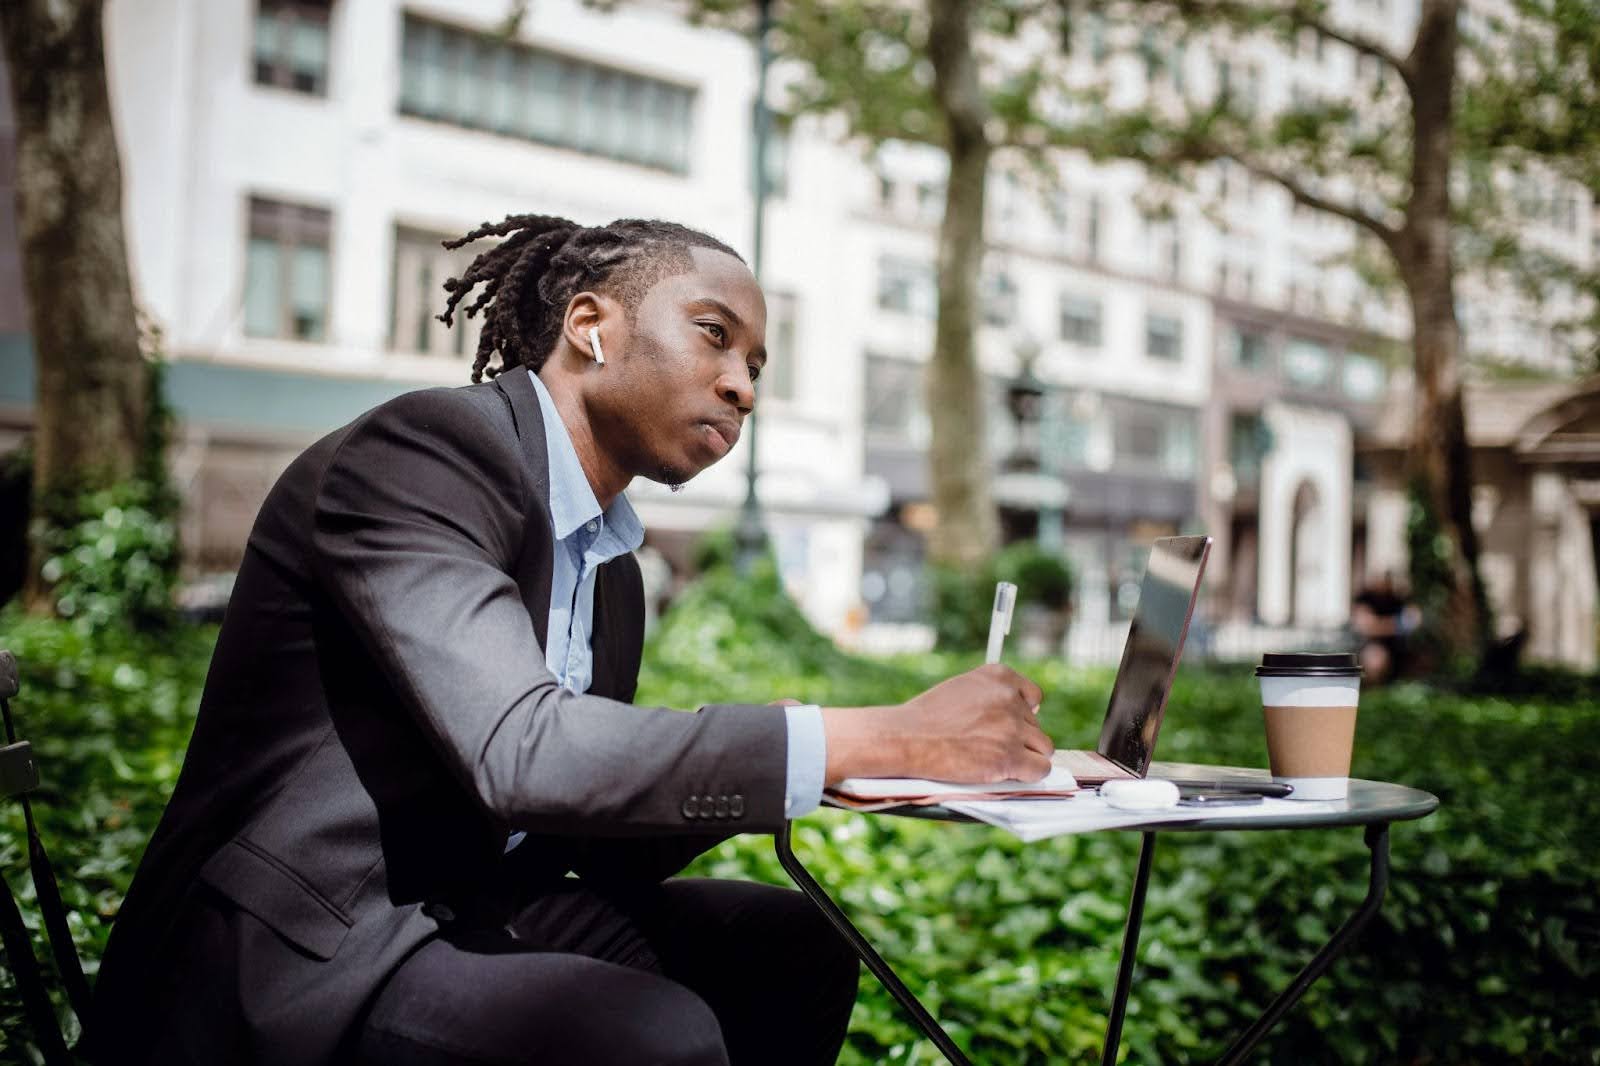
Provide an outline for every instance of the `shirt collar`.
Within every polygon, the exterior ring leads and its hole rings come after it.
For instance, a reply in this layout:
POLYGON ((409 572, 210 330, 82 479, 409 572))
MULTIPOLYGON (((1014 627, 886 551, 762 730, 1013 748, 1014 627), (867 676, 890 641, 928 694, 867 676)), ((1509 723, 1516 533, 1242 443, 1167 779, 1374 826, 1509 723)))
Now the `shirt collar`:
POLYGON ((619 494, 610 507, 603 512, 588 481, 567 429, 546 386, 535 372, 529 374, 539 401, 543 420, 549 469, 549 502, 554 534, 558 540, 565 540, 590 521, 601 518, 616 554, 634 550, 642 544, 644 532, 641 521, 624 494, 619 494))

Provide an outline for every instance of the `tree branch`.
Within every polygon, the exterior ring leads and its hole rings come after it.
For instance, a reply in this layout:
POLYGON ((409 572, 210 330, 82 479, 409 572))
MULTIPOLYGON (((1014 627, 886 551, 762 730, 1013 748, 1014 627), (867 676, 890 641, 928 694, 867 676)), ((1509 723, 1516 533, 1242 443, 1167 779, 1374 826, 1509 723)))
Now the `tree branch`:
POLYGON ((1255 176, 1274 182, 1287 191, 1299 203, 1309 208, 1343 218, 1375 235, 1390 249, 1394 249, 1400 239, 1400 231, 1375 215, 1352 204, 1313 191, 1301 180, 1289 173, 1269 165, 1247 153, 1219 148, 1217 156, 1231 159, 1255 176))
POLYGON ((1414 68, 1408 57, 1398 54, 1382 41, 1369 35, 1341 28, 1328 21, 1322 6, 1312 0, 1299 0, 1282 7, 1245 0, 1164 0, 1169 9, 1179 16, 1189 19, 1248 26, 1264 26, 1280 21, 1295 29, 1309 29, 1320 36, 1344 45, 1359 53, 1368 55, 1393 68, 1409 88, 1414 88, 1414 68))

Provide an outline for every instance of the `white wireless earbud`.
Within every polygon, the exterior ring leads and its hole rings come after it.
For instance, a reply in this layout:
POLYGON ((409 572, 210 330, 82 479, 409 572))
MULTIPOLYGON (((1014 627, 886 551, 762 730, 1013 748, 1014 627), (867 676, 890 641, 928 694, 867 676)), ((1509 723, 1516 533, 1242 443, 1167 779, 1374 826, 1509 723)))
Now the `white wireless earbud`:
POLYGON ((588 331, 588 337, 595 361, 597 365, 602 366, 605 364, 605 360, 599 337, 598 327, 591 327, 588 331))

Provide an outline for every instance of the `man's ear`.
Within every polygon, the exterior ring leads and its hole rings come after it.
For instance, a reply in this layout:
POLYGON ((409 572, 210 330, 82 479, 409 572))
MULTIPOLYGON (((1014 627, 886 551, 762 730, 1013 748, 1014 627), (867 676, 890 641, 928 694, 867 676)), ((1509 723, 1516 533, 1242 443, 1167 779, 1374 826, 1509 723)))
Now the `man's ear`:
POLYGON ((589 334, 591 328, 599 328, 602 341, 610 339, 605 336, 607 324, 617 321, 614 316, 620 309, 612 299, 590 291, 576 293, 569 301, 563 321, 562 335, 565 342, 586 360, 590 359, 591 348, 589 334))

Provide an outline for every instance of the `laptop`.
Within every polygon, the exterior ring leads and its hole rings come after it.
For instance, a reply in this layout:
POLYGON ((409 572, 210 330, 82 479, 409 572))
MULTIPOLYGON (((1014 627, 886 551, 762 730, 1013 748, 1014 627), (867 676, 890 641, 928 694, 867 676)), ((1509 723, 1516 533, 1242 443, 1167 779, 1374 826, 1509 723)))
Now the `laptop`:
POLYGON ((1108 780, 1145 777, 1150 768, 1156 742, 1213 541, 1204 536, 1158 538, 1153 543, 1117 676, 1114 683, 1097 748, 1093 751, 1056 749, 1053 764, 1070 772, 1081 786, 1096 786, 1108 780))

